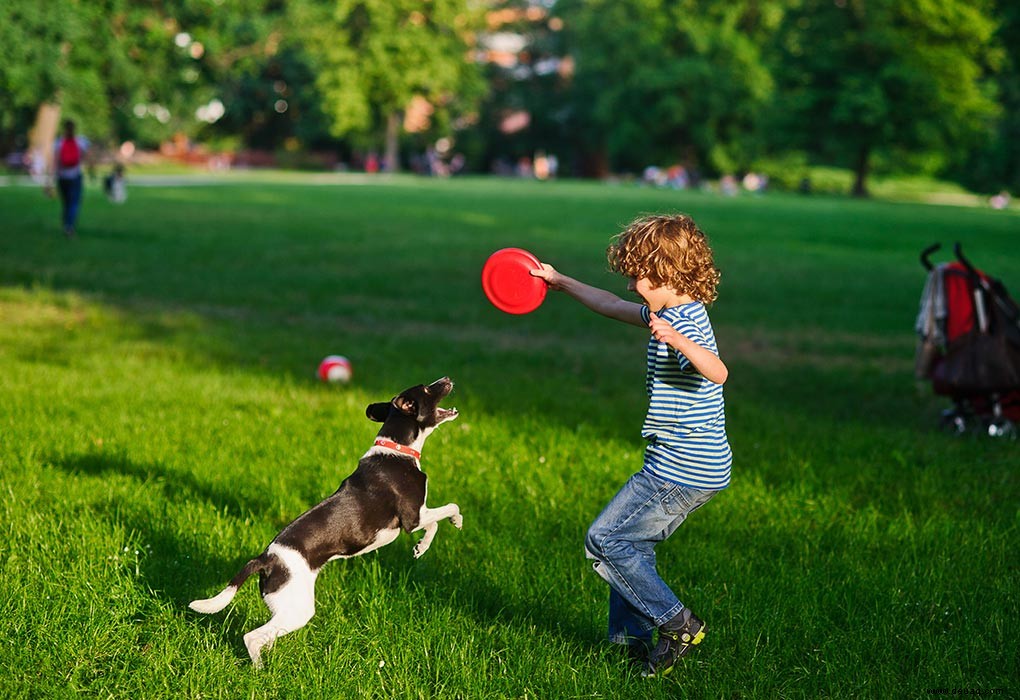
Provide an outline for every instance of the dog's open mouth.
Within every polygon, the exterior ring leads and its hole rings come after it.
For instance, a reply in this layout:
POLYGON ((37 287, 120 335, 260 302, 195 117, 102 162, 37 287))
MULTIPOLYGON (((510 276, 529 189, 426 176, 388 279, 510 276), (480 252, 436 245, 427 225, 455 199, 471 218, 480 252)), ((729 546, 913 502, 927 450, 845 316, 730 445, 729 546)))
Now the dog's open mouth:
POLYGON ((443 421, 454 419, 459 415, 458 410, 455 408, 445 409, 441 408, 437 408, 436 410, 438 418, 443 421))

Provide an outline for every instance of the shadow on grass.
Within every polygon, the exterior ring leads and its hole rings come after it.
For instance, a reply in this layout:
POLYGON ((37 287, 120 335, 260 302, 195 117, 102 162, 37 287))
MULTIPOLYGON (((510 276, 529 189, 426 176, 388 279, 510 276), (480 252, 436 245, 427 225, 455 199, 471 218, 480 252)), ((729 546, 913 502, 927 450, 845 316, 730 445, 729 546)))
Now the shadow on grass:
POLYGON ((117 474, 133 478, 152 492, 156 491, 168 503, 185 503, 205 502, 230 517, 241 518, 271 509, 276 504, 263 496, 255 496, 235 488, 227 488, 235 484, 226 484, 222 487, 203 482, 187 472, 177 471, 158 464, 138 464, 121 455, 91 453, 56 459, 51 462, 68 473, 95 476, 106 476, 110 474, 117 474))
POLYGON ((192 613, 186 606, 190 601, 217 592, 243 564, 246 559, 243 553, 232 559, 221 557, 201 545, 202 538, 198 532, 192 538, 181 534, 181 524, 172 511, 175 505, 205 503, 231 518, 244 519, 254 510, 265 510, 269 501, 243 497, 237 493, 203 483, 188 474, 172 470, 157 464, 138 464, 121 455, 81 454, 49 461, 75 478, 93 477, 106 479, 113 475, 126 476, 137 482, 137 492, 146 494, 144 499, 112 498, 104 504, 93 506, 90 511, 109 521, 112 526, 120 527, 145 550, 137 562, 137 572, 144 585, 144 592, 158 602, 168 604, 182 617, 189 616, 222 643, 231 647, 241 656, 247 656, 241 638, 246 630, 244 616, 227 615, 226 620, 192 613))

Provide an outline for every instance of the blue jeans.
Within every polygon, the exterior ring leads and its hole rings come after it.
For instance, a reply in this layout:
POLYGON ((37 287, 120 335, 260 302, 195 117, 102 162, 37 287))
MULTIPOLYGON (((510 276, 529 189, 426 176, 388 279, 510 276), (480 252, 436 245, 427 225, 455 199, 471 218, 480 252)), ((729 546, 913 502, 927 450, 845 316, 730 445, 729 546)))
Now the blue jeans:
POLYGON ((73 178, 59 178, 57 183, 62 204, 62 220, 65 231, 74 230, 82 197, 83 183, 83 176, 79 175, 73 178))
POLYGON ((716 492, 695 489, 661 479, 644 470, 631 477, 590 526, 585 543, 587 557, 593 560, 593 569, 610 585, 609 616, 609 641, 616 643, 628 643, 636 639, 650 640, 653 630, 667 622, 683 610, 684 606, 659 575, 656 568, 655 546, 673 533, 690 513, 706 503, 716 492))

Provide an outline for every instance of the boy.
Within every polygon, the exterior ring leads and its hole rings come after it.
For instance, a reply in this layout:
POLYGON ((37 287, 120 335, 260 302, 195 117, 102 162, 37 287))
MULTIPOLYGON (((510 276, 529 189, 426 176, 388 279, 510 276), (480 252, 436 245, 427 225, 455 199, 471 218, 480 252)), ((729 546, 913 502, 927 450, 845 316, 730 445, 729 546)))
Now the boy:
POLYGON ((563 291, 592 310, 610 318, 650 329, 646 381, 649 403, 641 434, 648 441, 642 470, 632 476, 591 525, 585 541, 586 553, 597 573, 610 585, 609 640, 627 646, 629 655, 643 665, 642 676, 666 675, 679 659, 704 639, 705 623, 684 606, 656 572, 654 546, 672 534, 687 516, 729 484, 732 457, 726 434, 722 386, 729 372, 719 357, 714 334, 704 305, 715 300, 719 276, 706 237, 688 215, 642 217, 630 224, 609 246, 607 254, 611 269, 628 277, 628 291, 636 292, 644 304, 627 301, 610 292, 584 284, 545 265, 530 274, 543 278, 551 289, 563 291), (648 652, 655 627, 658 631, 658 644, 648 652))

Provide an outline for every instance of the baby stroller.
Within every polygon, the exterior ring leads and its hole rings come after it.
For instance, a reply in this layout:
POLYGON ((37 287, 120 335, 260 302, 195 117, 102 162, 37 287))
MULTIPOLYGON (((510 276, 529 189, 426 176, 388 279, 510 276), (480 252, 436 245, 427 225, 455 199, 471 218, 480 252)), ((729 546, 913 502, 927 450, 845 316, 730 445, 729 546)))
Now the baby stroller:
POLYGON ((956 262, 933 265, 928 258, 942 246, 936 243, 921 252, 921 263, 929 272, 922 296, 915 328, 919 336, 915 372, 918 379, 930 380, 935 394, 950 398, 954 405, 942 413, 941 425, 959 435, 974 428, 991 436, 1016 437, 1020 413, 1020 308, 1010 296, 1001 282, 976 269, 963 254, 959 242, 954 247, 956 262))

